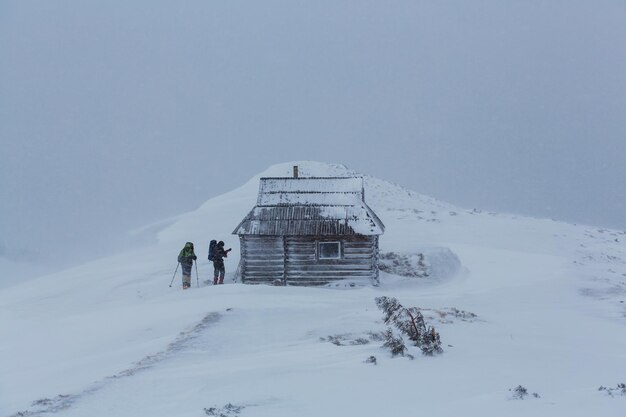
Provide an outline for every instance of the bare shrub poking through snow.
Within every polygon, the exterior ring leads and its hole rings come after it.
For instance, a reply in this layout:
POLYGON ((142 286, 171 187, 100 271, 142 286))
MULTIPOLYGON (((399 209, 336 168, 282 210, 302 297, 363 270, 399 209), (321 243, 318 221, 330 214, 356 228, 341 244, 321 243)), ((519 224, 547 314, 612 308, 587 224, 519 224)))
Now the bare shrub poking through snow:
POLYGON ((520 385, 517 386, 517 387, 513 389, 508 389, 513 393, 511 398, 514 399, 518 400, 522 400, 529 395, 530 395, 534 398, 540 398, 540 394, 536 393, 529 394, 527 389, 524 387, 520 385))
POLYGON ((363 362, 368 363, 370 363, 374 365, 377 365, 377 360, 375 356, 370 356, 363 362))
POLYGON ((616 388, 610 388, 602 386, 598 387, 598 391, 605 391, 608 395, 612 397, 616 395, 626 396, 626 384, 624 383, 619 383, 616 388))
POLYGON ((428 267, 425 262, 425 256, 421 253, 400 254, 393 252, 389 252, 385 253, 381 253, 379 257, 379 266, 380 270, 392 274, 407 277, 424 278, 429 276, 428 271, 428 267))
MULTIPOLYGON (((375 299, 377 305, 383 312, 385 324, 392 325, 411 340, 415 346, 419 347, 424 355, 430 356, 443 352, 439 335, 432 326, 427 326, 423 316, 417 307, 406 308, 400 304, 396 298, 383 296, 375 299)), ((385 346, 392 344, 389 339, 394 337, 392 329, 388 329, 385 335, 385 346)))
POLYGON ((380 336, 372 333, 368 333, 369 339, 363 336, 356 336, 356 338, 353 334, 348 333, 342 334, 330 335, 326 337, 320 337, 320 341, 325 342, 329 342, 337 346, 358 345, 365 345, 370 343, 370 339, 375 341, 374 337, 378 337, 380 341, 380 336))
POLYGON ((207 416, 222 417, 228 417, 235 416, 240 414, 241 410, 245 408, 244 406, 239 406, 228 403, 224 407, 220 408, 214 407, 208 408, 204 408, 204 411, 207 416))
POLYGON ((461 263, 458 257, 449 248, 441 247, 420 247, 410 252, 384 252, 379 254, 379 266, 380 270, 390 274, 404 277, 413 278, 435 280, 447 279, 452 277, 459 273, 462 269, 461 263))
POLYGON ((392 356, 404 356, 407 349, 401 336, 395 336, 393 332, 390 328, 383 333, 384 337, 384 342, 383 346, 391 351, 392 356))

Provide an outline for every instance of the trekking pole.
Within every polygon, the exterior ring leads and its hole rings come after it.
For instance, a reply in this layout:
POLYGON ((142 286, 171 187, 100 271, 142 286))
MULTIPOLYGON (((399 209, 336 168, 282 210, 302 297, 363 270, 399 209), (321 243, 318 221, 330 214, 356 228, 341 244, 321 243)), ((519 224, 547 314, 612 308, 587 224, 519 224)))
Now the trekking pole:
POLYGON ((177 270, 180 264, 180 261, 177 265, 177 266, 172 279, 170 284, 169 287, 172 287, 172 284, 174 279, 176 275, 177 270))
POLYGON ((197 265, 197 261, 195 261, 196 271, 197 284, 197 288, 199 288, 198 270, 197 265))

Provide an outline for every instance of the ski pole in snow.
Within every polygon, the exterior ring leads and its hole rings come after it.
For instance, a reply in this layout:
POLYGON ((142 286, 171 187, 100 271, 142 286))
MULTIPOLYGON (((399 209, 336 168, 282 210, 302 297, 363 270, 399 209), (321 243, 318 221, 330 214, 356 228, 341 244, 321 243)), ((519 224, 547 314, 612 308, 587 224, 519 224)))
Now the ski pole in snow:
POLYGON ((180 261, 177 265, 177 266, 172 279, 170 283, 169 287, 172 287, 172 284, 176 275, 176 273, 180 264, 180 261))
POLYGON ((195 261, 196 272, 197 284, 197 288, 199 288, 199 281, 198 274, 197 261, 195 261))

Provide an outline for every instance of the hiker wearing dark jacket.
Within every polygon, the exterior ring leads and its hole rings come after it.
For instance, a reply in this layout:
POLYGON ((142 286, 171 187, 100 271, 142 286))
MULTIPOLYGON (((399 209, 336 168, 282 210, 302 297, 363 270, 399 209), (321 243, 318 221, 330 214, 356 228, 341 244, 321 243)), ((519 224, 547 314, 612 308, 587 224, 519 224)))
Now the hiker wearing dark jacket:
POLYGON ((223 258, 226 257, 231 250, 231 248, 224 250, 224 241, 219 241, 216 246, 213 257, 214 271, 214 285, 223 284, 224 277, 225 273, 225 269, 224 262, 223 258))
POLYGON ((191 285, 191 272, 193 263, 197 258, 194 252, 194 246, 192 242, 186 242, 185 246, 180 252, 178 257, 178 261, 181 265, 182 271, 182 277, 183 289, 188 289, 191 285))

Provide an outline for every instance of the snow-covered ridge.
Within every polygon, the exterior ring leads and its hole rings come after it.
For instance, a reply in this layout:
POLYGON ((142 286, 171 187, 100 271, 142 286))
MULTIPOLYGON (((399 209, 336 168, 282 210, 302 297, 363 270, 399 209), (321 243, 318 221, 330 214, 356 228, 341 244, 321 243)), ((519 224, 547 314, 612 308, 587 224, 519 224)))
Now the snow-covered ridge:
POLYGON ((240 415, 305 416, 355 415, 360 417, 389 415, 414 415, 416 404, 427 415, 534 416, 622 416, 626 398, 610 397, 596 388, 625 382, 626 365, 623 359, 626 287, 626 236, 625 232, 572 225, 556 221, 461 209, 365 174, 365 199, 387 227, 379 242, 384 253, 431 252, 431 259, 457 257, 465 273, 444 280, 423 280, 382 273, 380 287, 361 287, 345 290, 240 285, 205 286, 213 271, 205 255, 210 238, 221 239, 234 249, 225 262, 229 279, 239 260, 239 244, 231 232, 256 202, 260 177, 291 176, 293 165, 298 165, 301 176, 338 176, 361 175, 339 165, 300 161, 272 166, 235 190, 207 201, 198 209, 143 229, 145 247, 0 290, 0 415, 133 416, 207 415, 205 409, 228 410, 227 403, 241 408, 240 415), (436 358, 394 358, 370 336, 385 329, 373 298, 383 295, 397 297, 404 305, 420 307, 442 335, 444 354, 436 358), (195 242, 198 259, 191 290, 180 290, 180 271, 174 276, 178 251, 187 240, 195 242), (511 402, 511 390, 521 384, 541 397, 511 402), (374 355, 377 365, 365 361, 374 355))

